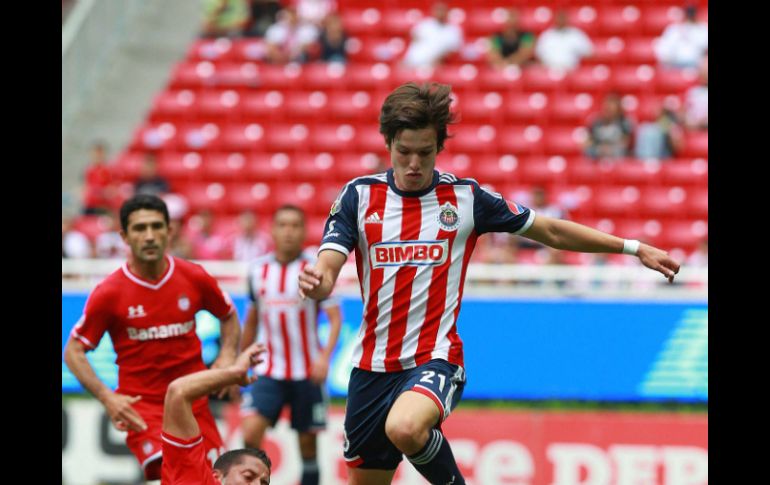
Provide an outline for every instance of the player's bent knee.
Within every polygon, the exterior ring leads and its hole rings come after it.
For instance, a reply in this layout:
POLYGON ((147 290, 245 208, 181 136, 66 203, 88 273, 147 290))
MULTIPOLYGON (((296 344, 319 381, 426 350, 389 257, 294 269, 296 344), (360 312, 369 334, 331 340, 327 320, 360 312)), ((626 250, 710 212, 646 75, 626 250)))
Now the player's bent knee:
POLYGON ((421 439, 428 431, 417 422, 408 417, 389 417, 385 426, 385 432, 389 439, 397 448, 403 452, 407 449, 411 449, 420 444, 421 439))

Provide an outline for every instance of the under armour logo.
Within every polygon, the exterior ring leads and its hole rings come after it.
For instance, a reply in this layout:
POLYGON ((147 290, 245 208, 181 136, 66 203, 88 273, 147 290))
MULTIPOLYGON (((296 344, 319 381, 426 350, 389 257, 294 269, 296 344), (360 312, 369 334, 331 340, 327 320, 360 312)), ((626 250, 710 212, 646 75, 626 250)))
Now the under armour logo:
POLYGON ((135 318, 147 316, 144 310, 142 305, 138 305, 135 307, 133 306, 129 306, 128 311, 128 318, 135 318))

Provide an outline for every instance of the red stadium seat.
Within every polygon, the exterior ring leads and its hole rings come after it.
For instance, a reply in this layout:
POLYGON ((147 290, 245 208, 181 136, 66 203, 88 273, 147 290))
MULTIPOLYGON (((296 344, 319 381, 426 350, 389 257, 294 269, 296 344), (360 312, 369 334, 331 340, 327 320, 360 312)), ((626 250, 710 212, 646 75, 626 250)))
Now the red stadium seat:
POLYGON ((488 157, 497 158, 495 155, 475 155, 471 158, 467 153, 455 153, 451 154, 442 152, 437 159, 437 169, 441 172, 448 172, 460 178, 475 177, 481 177, 485 169, 484 162, 488 157), (479 171, 477 171, 476 163, 479 163, 479 171))
POLYGON ((327 118, 331 120, 353 120, 365 123, 377 123, 379 112, 379 105, 374 102, 374 98, 368 91, 355 91, 351 92, 334 93, 330 95, 327 106, 327 118))
POLYGON ((305 147, 309 140, 310 134, 310 130, 307 125, 300 123, 288 124, 290 123, 283 123, 281 124, 273 124, 268 126, 266 132, 266 146, 268 151, 293 153, 305 147))
POLYGON ((520 23, 522 30, 527 30, 539 34, 541 33, 552 24, 553 18, 553 11, 551 7, 543 5, 534 7, 529 5, 526 5, 519 9, 520 23))
POLYGON ((513 183, 518 183, 520 180, 519 174, 521 165, 517 157, 509 154, 500 156, 496 155, 477 155, 472 158, 465 154, 455 154, 449 161, 447 165, 447 171, 454 174, 459 177, 469 177, 477 179, 481 183, 498 183, 502 182, 513 183))
POLYGON ((547 185, 564 182, 567 162, 564 158, 559 156, 549 157, 540 156, 542 157, 530 157, 522 159, 521 167, 519 171, 521 179, 524 183, 536 185, 547 185))
POLYGON ((640 198, 640 193, 639 189, 633 186, 611 186, 609 187, 595 187, 593 197, 592 203, 594 211, 594 215, 601 217, 628 217, 634 215, 640 198))
POLYGON ((176 124, 168 122, 160 123, 149 123, 141 125, 135 130, 129 149, 135 151, 140 151, 144 150, 151 151, 155 151, 173 149, 176 145, 180 136, 180 126, 176 124))
POLYGON ((233 39, 233 45, 228 58, 234 61, 249 62, 258 62, 264 60, 267 52, 267 48, 264 40, 262 39, 246 38, 248 39, 233 39))
POLYGON ((684 13, 680 5, 673 6, 671 5, 649 5, 643 7, 642 16, 642 24, 644 34, 649 35, 660 36, 668 25, 683 20, 684 13))
POLYGON ((187 185, 181 194, 186 197, 191 214, 206 209, 215 212, 222 212, 226 210, 225 204, 230 198, 224 185, 218 182, 208 183, 199 182, 187 185))
POLYGON ((319 181, 328 182, 337 180, 341 180, 338 171, 336 155, 328 152, 323 152, 319 153, 302 153, 298 154, 292 158, 290 166, 290 176, 293 181, 319 181))
POLYGON ((550 122, 563 124, 586 125, 590 114, 597 110, 599 105, 598 100, 591 93, 563 94, 556 94, 550 96, 548 113, 550 122))
POLYGON ((319 124, 312 130, 309 141, 310 149, 316 152, 333 152, 350 151, 354 149, 355 143, 356 129, 352 126, 348 124, 330 124, 319 124))
POLYGON ((247 165, 247 156, 241 153, 233 152, 229 153, 210 153, 205 159, 199 174, 209 181, 229 182, 238 181, 243 181, 248 178, 247 165))
POLYGON ((240 112, 242 98, 235 90, 226 90, 222 91, 204 91, 198 97, 195 109, 196 113, 201 120, 208 121, 213 121, 236 120, 240 112))
POLYGON ((584 152, 584 147, 587 136, 587 131, 583 126, 576 127, 563 126, 559 127, 550 127, 545 133, 544 145, 546 153, 551 155, 572 156, 580 155, 584 152))
POLYGON ((539 92, 535 92, 530 94, 524 93, 512 93, 506 96, 504 106, 504 112, 507 121, 513 124, 530 123, 545 124, 547 117, 549 103, 549 99, 546 94, 539 92))
POLYGON ((461 150, 466 152, 479 153, 494 153, 496 149, 496 141, 499 140, 497 130, 491 125, 473 125, 468 124, 455 126, 450 132, 453 136, 451 140, 452 145, 455 150, 461 150))
POLYGON ((207 123, 197 123, 189 125, 183 125, 179 127, 179 135, 176 140, 176 149, 182 151, 188 150, 201 151, 216 150, 220 149, 221 141, 223 130, 222 126, 217 123, 209 122, 207 123))
POLYGON ((382 32, 386 35, 393 36, 409 37, 411 29, 426 16, 424 12, 416 8, 388 8, 383 11, 381 25, 382 32))
POLYGON ((697 218, 708 218, 708 188, 701 188, 699 189, 692 189, 688 192, 687 207, 686 209, 689 216, 697 218))
POLYGON ((466 63, 458 65, 445 65, 436 67, 432 78, 441 83, 451 85, 453 90, 460 92, 470 90, 474 91, 478 89, 478 79, 479 69, 473 64, 466 63))
POLYGON ((516 156, 531 155, 541 154, 543 146, 543 132, 542 128, 536 125, 531 125, 527 126, 513 126, 501 128, 497 137, 497 152, 500 154, 512 154, 516 156))
POLYGON ((642 65, 638 66, 617 66, 612 70, 611 81, 612 88, 616 91, 622 94, 635 93, 633 94, 651 93, 653 90, 655 74, 655 68, 647 65, 642 65))
POLYGON ((405 39, 399 37, 383 38, 372 38, 370 37, 356 43, 359 44, 355 49, 348 49, 348 58, 351 63, 365 63, 392 62, 401 57, 406 51, 407 43, 405 39))
POLYGON ((659 221, 646 219, 633 218, 615 219, 615 229, 614 234, 625 239, 634 239, 642 241, 648 244, 655 244, 664 228, 659 221))
POLYGON ((204 166, 201 154, 194 152, 161 152, 158 156, 158 174, 171 182, 184 181, 192 181, 201 176, 201 170, 204 166))
POLYGON ((506 10, 500 6, 496 8, 476 8, 468 10, 465 25, 465 35, 472 36, 479 36, 481 35, 488 36, 501 30, 506 20, 507 16, 506 10))
POLYGON ((603 163, 581 156, 573 156, 568 159, 566 170, 567 183, 574 184, 601 185, 610 183, 610 174, 614 168, 614 164, 610 163, 603 163))
POLYGON ((244 118, 255 122, 269 120, 273 121, 284 118, 286 113, 285 104, 285 95, 281 92, 277 90, 261 91, 245 94, 241 103, 241 114, 244 118))
POLYGON ((708 183, 708 160, 701 158, 697 158, 692 160, 682 159, 668 161, 662 165, 661 175, 663 183, 669 185, 693 185, 702 187, 706 187, 708 183))
POLYGON ((535 65, 531 65, 522 70, 523 86, 526 91, 542 91, 547 92, 561 90, 565 88, 567 72, 561 70, 548 68, 543 66, 535 65))
MULTIPOLYGON (((339 155, 336 160, 337 164, 336 172, 341 179, 347 181, 357 177, 374 174, 381 172, 387 161, 384 152, 382 156, 371 152, 369 153, 354 153, 350 154, 344 153, 339 155)), ((337 188, 338 191, 342 188, 337 188)))
POLYGON ((671 94, 680 95, 693 85, 697 84, 698 80, 697 70, 691 69, 682 69, 660 68, 656 74, 654 86, 655 92, 662 94, 671 94))
POLYGON ((194 91, 188 89, 174 90, 163 91, 155 96, 148 121, 155 123, 169 121, 177 123, 185 121, 189 119, 196 103, 196 95, 194 91))
POLYGON ((233 46, 232 40, 227 38, 217 38, 215 39, 199 39, 194 41, 187 50, 186 59, 189 61, 208 61, 215 62, 221 60, 229 60, 233 46))
POLYGON ((689 252, 695 250, 701 241, 708 237, 708 223, 704 220, 689 220, 687 221, 669 221, 664 225, 659 242, 661 249, 669 251, 676 248, 689 252))
POLYGON ((497 91, 502 93, 508 91, 519 91, 523 88, 522 69, 517 66, 510 66, 500 69, 489 66, 480 66, 478 80, 480 89, 487 91, 497 91))
POLYGON ((704 131, 691 131, 685 133, 685 145, 680 154, 681 157, 708 158, 708 132, 704 131))
POLYGON ((589 5, 576 5, 568 8, 568 18, 569 24, 583 31, 588 36, 591 38, 595 38, 598 33, 599 25, 597 9, 593 6, 589 5))
POLYGON ((670 218, 675 217, 685 217, 686 213, 686 205, 687 193, 682 187, 650 187, 642 190, 641 197, 638 205, 639 213, 645 216, 650 217, 670 218))
POLYGON ((283 91, 297 89, 303 87, 303 80, 302 76, 303 70, 301 66, 296 64, 276 65, 244 63, 242 69, 251 74, 250 66, 256 66, 256 76, 253 82, 253 87, 266 90, 274 89, 283 91))
POLYGON ((580 66, 568 73, 566 80, 566 84, 569 90, 575 92, 586 92, 602 94, 611 89, 610 78, 611 71, 607 65, 598 65, 594 66, 586 65, 580 66))
POLYGON ((324 215, 312 216, 312 215, 306 218, 305 231, 306 238, 305 245, 320 245, 323 237, 325 225, 328 218, 328 213, 329 207, 323 206, 326 211, 324 215))
POLYGON ((345 65, 338 63, 328 63, 318 62, 304 65, 302 69, 300 79, 301 87, 308 90, 331 90, 340 89, 344 84, 346 76, 346 69, 345 65))
POLYGON ((313 122, 321 119, 327 111, 328 95, 322 91, 314 91, 310 92, 306 91, 286 91, 284 108, 287 119, 296 122, 313 122))
POLYGON ((224 129, 222 136, 221 145, 224 150, 231 151, 247 151, 264 149, 265 145, 265 128, 260 123, 248 123, 246 124, 237 124, 227 125, 224 129))
POLYGON ((250 155, 247 159, 247 171, 249 178, 253 180, 264 181, 271 183, 279 181, 284 181, 290 178, 292 171, 292 158, 286 153, 278 152, 280 153, 257 153, 250 155))
POLYGON ((613 37, 595 39, 593 42, 593 52, 591 56, 585 59, 585 63, 596 64, 602 64, 617 65, 625 62, 626 58, 626 41, 622 38, 618 36, 611 36, 613 37))
POLYGON ((658 62, 653 48, 655 37, 628 37, 626 40, 625 56, 628 62, 632 64, 645 64, 654 65, 658 62))
POLYGON ((385 142, 383 135, 379 133, 379 127, 368 124, 357 128, 356 143, 358 152, 371 152, 384 155, 386 151, 385 142))
POLYGON ((308 182, 294 183, 281 182, 273 185, 271 195, 277 208, 288 203, 299 207, 308 214, 313 214, 320 215, 328 212, 329 208, 317 203, 318 189, 314 184, 308 182))
POLYGON ((660 179, 661 164, 654 162, 644 162, 633 159, 622 159, 616 161, 611 165, 612 169, 609 173, 609 178, 613 184, 620 185, 635 185, 640 186, 657 184, 660 179))
POLYGON ((457 104, 453 106, 453 109, 460 113, 461 119, 473 123, 487 123, 495 125, 499 125, 502 121, 503 117, 503 97, 497 92, 469 92, 458 96, 457 104))
POLYGON ((632 5, 606 5, 598 7, 599 27, 599 32, 603 35, 621 35, 625 36, 639 34, 642 26, 642 16, 639 8, 632 5))
POLYGON ((170 84, 170 89, 200 89, 206 87, 212 87, 216 85, 216 77, 215 79, 216 67, 211 61, 202 61, 200 62, 182 62, 177 64, 172 72, 170 84))
POLYGON ((357 8, 341 9, 340 12, 345 30, 350 35, 378 35, 381 33, 382 15, 379 9, 370 7, 361 9, 357 8))
POLYGON ((233 62, 225 63, 223 62, 216 65, 214 77, 214 85, 221 88, 229 88, 243 90, 254 88, 261 87, 262 83, 262 72, 264 67, 253 62, 233 62))
POLYGON ((228 187, 228 196, 225 202, 228 210, 232 213, 240 213, 246 211, 253 211, 262 214, 271 214, 275 208, 274 200, 272 194, 271 186, 263 182, 255 183, 243 183, 233 184, 228 187))
POLYGON ((388 64, 382 63, 374 64, 353 64, 347 67, 345 79, 348 89, 355 89, 372 91, 375 90, 390 90, 391 81, 390 77, 392 69, 388 64))

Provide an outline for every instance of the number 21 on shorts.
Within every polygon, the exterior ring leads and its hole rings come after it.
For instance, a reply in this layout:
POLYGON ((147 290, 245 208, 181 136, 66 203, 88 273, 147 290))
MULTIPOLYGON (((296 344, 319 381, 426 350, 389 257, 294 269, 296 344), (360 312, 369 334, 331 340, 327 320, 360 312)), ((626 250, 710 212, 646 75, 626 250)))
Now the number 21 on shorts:
POLYGON ((446 378, 443 374, 437 374, 433 371, 428 370, 426 371, 422 371, 423 376, 420 380, 420 382, 425 382, 430 384, 434 384, 433 378, 434 376, 438 377, 440 381, 439 384, 439 392, 443 392, 444 387, 446 378))

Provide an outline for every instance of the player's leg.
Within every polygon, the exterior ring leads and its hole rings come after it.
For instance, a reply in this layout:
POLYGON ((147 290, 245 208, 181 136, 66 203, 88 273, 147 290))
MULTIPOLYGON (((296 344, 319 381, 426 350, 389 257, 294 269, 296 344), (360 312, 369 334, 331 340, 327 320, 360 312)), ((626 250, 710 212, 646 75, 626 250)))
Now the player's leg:
POLYGON ((449 444, 440 429, 440 425, 459 401, 465 381, 463 369, 440 360, 435 360, 411 370, 412 377, 407 384, 407 388, 398 398, 388 414, 385 426, 386 434, 396 447, 406 455, 408 459, 422 475, 432 483, 451 483, 457 485, 465 483, 457 465, 449 444))
POLYGON ((317 456, 317 433, 325 429, 328 405, 328 398, 325 388, 307 380, 292 381, 289 399, 291 404, 292 426, 298 433, 300 453, 302 461, 302 472, 301 485, 319 485, 320 474, 317 456))
POLYGON ((285 387, 281 381, 262 376, 243 392, 240 410, 242 419, 242 430, 245 446, 255 448, 262 448, 262 443, 266 430, 275 424, 285 401, 285 387))
POLYGON ((348 485, 390 485, 396 470, 379 470, 355 468, 348 468, 348 485))

